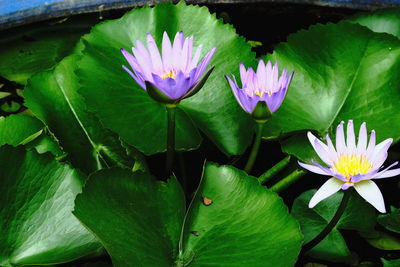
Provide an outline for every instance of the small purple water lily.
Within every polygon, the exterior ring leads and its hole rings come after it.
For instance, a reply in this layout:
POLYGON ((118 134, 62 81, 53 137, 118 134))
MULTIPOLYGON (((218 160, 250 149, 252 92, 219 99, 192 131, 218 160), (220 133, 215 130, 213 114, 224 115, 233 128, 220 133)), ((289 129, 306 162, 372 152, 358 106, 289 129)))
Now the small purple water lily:
POLYGON ((287 77, 287 70, 283 69, 281 76, 279 78, 278 69, 278 62, 273 67, 269 60, 265 66, 263 59, 261 59, 258 64, 257 71, 256 73, 250 66, 247 71, 243 63, 239 64, 242 89, 239 88, 235 76, 232 74, 232 79, 226 75, 225 76, 229 83, 235 97, 245 112, 253 115, 254 112, 258 103, 262 102, 266 104, 267 113, 265 115, 275 112, 281 105, 285 97, 289 85, 293 75, 293 72, 287 77))
POLYGON ((378 179, 396 176, 400 174, 400 169, 388 170, 399 163, 395 162, 382 170, 382 166, 388 155, 387 151, 392 143, 393 139, 389 138, 376 145, 375 132, 373 129, 367 146, 367 130, 365 121, 361 124, 357 145, 354 130, 353 121, 349 120, 347 126, 347 138, 345 142, 343 120, 338 126, 336 132, 336 148, 327 134, 326 138, 327 144, 323 143, 310 132, 308 132, 308 138, 315 151, 321 159, 329 167, 325 167, 313 161, 312 165, 299 162, 300 166, 312 172, 323 175, 334 176, 325 182, 310 200, 309 207, 312 208, 322 200, 332 195, 341 189, 346 190, 350 187, 354 187, 357 192, 380 212, 385 213, 386 211, 383 197, 377 185, 370 179, 378 179))
POLYGON ((138 40, 136 42, 136 47, 132 47, 133 55, 121 48, 121 51, 131 67, 132 71, 125 66, 122 66, 143 89, 147 90, 150 96, 163 103, 179 103, 180 100, 193 95, 204 85, 205 81, 211 73, 213 67, 203 76, 206 69, 214 53, 216 48, 211 49, 198 64, 201 55, 202 45, 198 46, 194 55, 192 55, 193 45, 193 36, 185 38, 183 32, 176 33, 173 44, 172 44, 166 32, 164 32, 162 43, 162 57, 151 33, 146 36, 148 49, 146 49, 142 42, 138 40))

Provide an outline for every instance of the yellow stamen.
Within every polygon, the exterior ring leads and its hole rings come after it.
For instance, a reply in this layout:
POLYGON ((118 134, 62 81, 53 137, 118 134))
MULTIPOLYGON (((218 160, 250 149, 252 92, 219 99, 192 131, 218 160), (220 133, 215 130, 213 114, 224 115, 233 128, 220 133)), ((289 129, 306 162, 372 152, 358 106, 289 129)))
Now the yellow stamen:
POLYGON ((351 154, 347 154, 339 156, 338 160, 334 163, 333 170, 341 174, 349 180, 350 180, 350 176, 360 174, 365 174, 369 172, 373 167, 367 157, 361 155, 351 154))
POLYGON ((268 94, 268 96, 271 96, 272 92, 270 91, 268 91, 260 89, 261 90, 256 90, 252 92, 252 96, 254 96, 255 93, 257 95, 261 98, 262 97, 264 93, 268 94))
POLYGON ((171 78, 175 78, 176 74, 177 73, 173 70, 165 72, 163 76, 161 77, 164 79, 168 78, 167 77, 171 78))

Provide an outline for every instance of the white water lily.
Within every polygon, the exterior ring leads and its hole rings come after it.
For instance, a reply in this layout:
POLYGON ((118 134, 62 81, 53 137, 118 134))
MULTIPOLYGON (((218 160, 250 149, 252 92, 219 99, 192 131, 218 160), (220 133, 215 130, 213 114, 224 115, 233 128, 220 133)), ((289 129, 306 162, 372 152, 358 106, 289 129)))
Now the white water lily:
POLYGON ((378 179, 396 176, 400 174, 400 168, 388 170, 399 163, 395 162, 382 170, 382 166, 388 155, 387 151, 393 141, 392 137, 376 145, 375 131, 373 129, 368 142, 366 123, 362 123, 360 129, 357 144, 354 130, 353 121, 349 120, 347 126, 347 137, 345 141, 343 121, 338 125, 336 133, 336 146, 334 146, 329 136, 326 136, 327 145, 321 141, 308 131, 308 139, 321 160, 329 167, 325 167, 315 162, 308 164, 299 162, 300 166, 310 171, 318 174, 332 176, 328 181, 326 181, 310 200, 309 207, 312 208, 325 198, 327 198, 340 190, 346 190, 353 186, 357 192, 380 212, 385 213, 386 211, 383 197, 377 185, 370 179, 378 179))

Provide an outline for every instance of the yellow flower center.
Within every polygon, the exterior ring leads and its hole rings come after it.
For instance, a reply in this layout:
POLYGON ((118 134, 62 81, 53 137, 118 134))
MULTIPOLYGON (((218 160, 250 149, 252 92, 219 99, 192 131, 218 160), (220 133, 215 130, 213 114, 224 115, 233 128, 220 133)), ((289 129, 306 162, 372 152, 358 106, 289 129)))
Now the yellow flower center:
POLYGON ((254 94, 259 96, 261 98, 265 92, 266 94, 267 92, 268 96, 271 96, 272 92, 270 91, 268 91, 260 89, 261 90, 257 90, 253 91, 251 96, 252 96, 253 98, 254 94))
POLYGON ((163 79, 165 79, 169 77, 170 78, 175 78, 176 74, 177 73, 173 70, 165 72, 162 76, 163 79))
POLYGON ((334 163, 333 170, 341 174, 349 180, 350 180, 350 176, 360 174, 365 174, 369 172, 373 167, 372 165, 366 157, 361 155, 351 154, 347 154, 339 156, 338 160, 334 163))

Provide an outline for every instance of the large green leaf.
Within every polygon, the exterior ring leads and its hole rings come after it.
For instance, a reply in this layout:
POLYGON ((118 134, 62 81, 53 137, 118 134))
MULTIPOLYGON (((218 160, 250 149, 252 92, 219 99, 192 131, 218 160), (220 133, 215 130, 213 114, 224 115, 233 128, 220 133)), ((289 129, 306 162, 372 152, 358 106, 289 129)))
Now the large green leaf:
POLYGON ((16 115, 12 115, 7 117, 0 117, 0 146, 6 144, 16 146, 20 144, 25 144, 31 141, 37 137, 42 133, 44 126, 40 121, 33 117, 27 115, 20 114, 16 115))
POLYGON ((311 146, 304 147, 306 130, 313 130, 322 135, 333 133, 340 121, 353 119, 357 129, 365 120, 369 130, 375 129, 379 140, 393 136, 396 142, 400 136, 400 108, 398 104, 400 100, 399 88, 400 80, 400 40, 391 35, 373 32, 362 26, 347 22, 342 22, 338 24, 332 24, 311 26, 309 30, 302 30, 288 37, 288 42, 278 46, 270 58, 286 68, 296 72, 286 98, 281 107, 267 123, 265 137, 269 138, 279 136, 283 134, 298 132, 292 139, 282 141, 284 150, 304 160, 308 159, 313 154, 311 146))
POLYGON ((383 214, 379 215, 378 219, 378 223, 385 227, 387 229, 393 232, 398 233, 400 234, 400 209, 397 209, 392 207, 391 212, 387 214, 383 214))
POLYGON ((243 172, 232 167, 207 164, 202 182, 191 204, 182 230, 184 210, 184 201, 183 194, 175 178, 170 179, 168 183, 158 182, 148 174, 134 173, 116 168, 97 172, 91 176, 82 194, 77 197, 74 214, 100 239, 112 258, 115 266, 266 266, 292 266, 295 262, 301 246, 302 238, 298 224, 289 214, 287 208, 278 196, 259 184, 257 180, 243 172))
POLYGON ((81 190, 84 176, 67 165, 56 162, 49 154, 39 155, 33 150, 25 152, 22 147, 14 148, 4 145, 0 150, 0 265, 25 265, 52 264, 66 262, 92 253, 99 249, 100 245, 95 239, 93 235, 89 233, 71 213, 75 197, 81 190))
POLYGON ((34 24, 13 29, 3 32, 0 42, 0 75, 9 80, 17 82, 21 84, 25 84, 30 76, 38 72, 52 68, 58 62, 64 57, 68 55, 73 49, 80 36, 89 31, 90 27, 95 23, 95 19, 82 19, 78 20, 73 18, 63 21, 50 23, 34 24))
POLYGON ((126 155, 126 152, 117 136, 109 131, 104 129, 98 119, 93 115, 87 112, 83 99, 77 92, 77 78, 74 72, 75 57, 71 56, 61 61, 53 71, 43 72, 36 74, 29 81, 27 87, 24 91, 25 101, 26 106, 30 108, 36 116, 42 120, 56 136, 61 146, 68 154, 67 158, 75 166, 88 173, 103 167, 113 165, 126 166, 131 168, 133 165, 133 160, 126 155))
POLYGON ((178 108, 177 117, 177 132, 176 149, 183 150, 196 148, 200 144, 201 139, 195 125, 199 128, 223 151, 228 154, 241 154, 249 144, 253 130, 253 121, 240 109, 223 75, 233 73, 237 75, 239 62, 243 62, 247 65, 253 62, 254 58, 251 48, 242 37, 238 37, 231 25, 224 25, 208 12, 207 7, 187 6, 183 1, 176 5, 169 3, 161 3, 152 8, 147 7, 133 10, 120 19, 103 23, 94 27, 89 35, 82 37, 86 48, 82 51, 83 56, 77 67, 82 86, 80 92, 86 99, 89 109, 94 110, 105 126, 115 131, 127 142, 147 154, 152 154, 166 150, 166 112, 164 106, 151 99, 120 66, 127 64, 119 49, 124 48, 129 51, 137 39, 144 42, 147 33, 151 33, 160 45, 163 32, 167 31, 171 39, 179 31, 183 31, 186 36, 194 35, 194 46, 203 45, 203 55, 213 47, 217 48, 210 65, 215 65, 215 69, 200 92, 194 96, 182 101, 178 108))
POLYGON ((375 32, 388 33, 400 38, 400 8, 389 8, 387 9, 381 9, 376 11, 372 13, 364 13, 358 14, 351 18, 346 21, 357 23, 366 27, 370 29, 375 32))
MULTIPOLYGON (((337 262, 343 262, 349 260, 351 256, 344 239, 338 229, 356 230, 365 233, 372 232, 376 223, 376 217, 374 208, 366 202, 357 194, 354 191, 346 208, 338 223, 325 239, 312 249, 309 253, 312 257, 337 262)), ((303 193, 294 201, 291 214, 299 221, 306 243, 318 235, 328 224, 335 213, 343 196, 343 192, 339 192, 328 198, 322 201, 314 208, 308 208, 308 204, 312 196, 315 194, 316 190, 310 190, 303 193)))
POLYGON ((77 196, 74 213, 100 240, 111 256, 114 266, 173 266, 174 260, 177 254, 179 236, 185 209, 184 196, 179 184, 175 178, 170 179, 168 183, 158 182, 151 175, 115 168, 101 171, 92 174, 84 189, 84 193, 77 196))
POLYGON ((383 267, 396 267, 400 266, 400 259, 388 260, 381 258, 381 261, 383 265, 383 267))
POLYGON ((294 265, 301 246, 302 238, 298 225, 289 214, 287 208, 280 197, 259 184, 255 178, 242 171, 229 166, 219 166, 207 163, 201 185, 196 194, 190 207, 185 224, 183 246, 184 251, 182 259, 186 266, 280 266, 284 267, 294 265))

